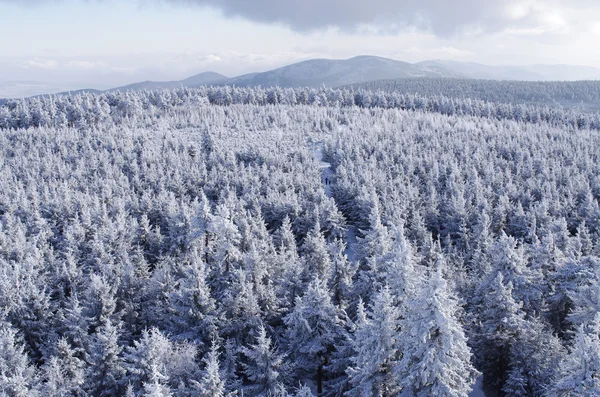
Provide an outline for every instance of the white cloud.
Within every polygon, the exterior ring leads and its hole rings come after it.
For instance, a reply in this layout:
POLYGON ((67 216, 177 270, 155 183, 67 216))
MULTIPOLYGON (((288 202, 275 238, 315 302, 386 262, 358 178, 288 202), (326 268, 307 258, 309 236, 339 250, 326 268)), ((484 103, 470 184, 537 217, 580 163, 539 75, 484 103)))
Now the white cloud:
POLYGON ((56 69, 59 67, 59 63, 57 61, 49 59, 45 59, 35 58, 36 59, 27 60, 23 65, 24 68, 29 69, 56 69))

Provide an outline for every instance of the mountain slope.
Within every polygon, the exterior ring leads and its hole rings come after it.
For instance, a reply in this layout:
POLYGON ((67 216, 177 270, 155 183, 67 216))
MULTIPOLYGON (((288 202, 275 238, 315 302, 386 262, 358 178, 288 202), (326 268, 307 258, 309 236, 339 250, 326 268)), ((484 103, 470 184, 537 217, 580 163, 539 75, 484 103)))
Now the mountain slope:
POLYGON ((228 80, 225 84, 240 86, 267 86, 300 87, 304 86, 313 87, 325 86, 332 87, 384 79, 416 77, 461 77, 461 74, 441 67, 433 68, 424 68, 417 65, 385 58, 370 56, 360 56, 351 59, 341 60, 318 59, 305 61, 262 73, 241 76, 228 80))
MULTIPOLYGON (((374 56, 359 56, 344 60, 322 59, 308 60, 260 73, 250 73, 232 78, 213 72, 204 72, 179 81, 166 81, 160 82, 150 81, 140 82, 107 90, 108 92, 162 89, 171 89, 185 87, 195 87, 203 85, 232 85, 242 87, 259 86, 268 87, 272 86, 289 87, 337 87, 385 80, 408 79, 420 77, 431 78, 448 78, 529 81, 557 81, 600 80, 600 69, 594 67, 565 65, 493 66, 470 62, 435 60, 420 62, 415 64, 374 56)), ((52 89, 42 83, 20 83, 18 92, 9 85, 0 83, 0 94, 4 97, 26 97, 54 92, 66 92, 65 87, 52 89)))
POLYGON ((179 81, 172 81, 160 82, 148 81, 136 83, 108 90, 109 91, 126 91, 145 90, 166 89, 170 89, 184 87, 192 87, 204 85, 218 84, 228 80, 228 77, 222 75, 214 72, 204 72, 179 81))
POLYGON ((441 60, 433 60, 421 62, 416 64, 424 68, 440 68, 464 75, 466 77, 476 79, 501 80, 532 81, 565 81, 588 80, 600 80, 600 69, 592 67, 571 65, 537 65, 515 66, 493 66, 470 62, 447 61, 441 60))

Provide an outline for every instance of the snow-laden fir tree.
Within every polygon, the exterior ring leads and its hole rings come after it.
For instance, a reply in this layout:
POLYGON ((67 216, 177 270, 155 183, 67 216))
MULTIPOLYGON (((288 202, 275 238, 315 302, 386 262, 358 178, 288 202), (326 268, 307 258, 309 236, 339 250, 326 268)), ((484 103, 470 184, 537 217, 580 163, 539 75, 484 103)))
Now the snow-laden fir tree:
POLYGON ((382 261, 380 266, 379 283, 389 285, 390 290, 394 292, 395 304, 404 311, 404 305, 414 298, 415 294, 421 286, 425 269, 418 264, 418 260, 411 242, 405 237, 404 230, 404 226, 390 226, 392 239, 390 251, 382 261))
POLYGON ((16 332, 12 327, 5 323, 0 323, 0 395, 11 397, 34 397, 39 395, 39 380, 34 366, 30 364, 29 359, 16 332))
POLYGON ((320 222, 317 221, 313 227, 308 233, 304 240, 302 247, 302 251, 304 255, 305 269, 304 280, 309 281, 314 277, 318 277, 322 280, 329 280, 332 270, 331 259, 325 238, 320 227, 320 222))
POLYGON ((533 317, 527 319, 525 325, 520 329, 515 342, 510 347, 509 369, 502 390, 507 396, 532 396, 545 395, 548 385, 552 384, 559 369, 557 365, 565 355, 565 350, 560 339, 553 334, 549 326, 541 319, 533 317))
POLYGON ((305 286, 303 280, 304 267, 301 259, 298 253, 296 241, 288 215, 283 220, 281 227, 278 229, 276 242, 278 250, 279 260, 282 263, 283 271, 282 277, 278 286, 277 292, 279 299, 284 301, 288 309, 291 310, 297 296, 299 296, 303 293, 305 286))
POLYGON ((595 396, 600 395, 600 315, 597 315, 594 321, 585 325, 580 325, 577 330, 573 345, 569 354, 559 365, 560 370, 555 383, 550 388, 547 395, 553 397, 595 396))
POLYGON ((148 381, 143 383, 143 394, 140 396, 147 397, 172 397, 173 395, 171 389, 168 385, 168 378, 161 372, 162 368, 160 368, 156 365, 152 365, 150 369, 150 378, 148 381))
POLYGON ((442 274, 445 266, 441 258, 435 270, 420 289, 415 299, 405 303, 406 309, 400 322, 402 332, 398 336, 397 345, 402 355, 401 359, 394 368, 394 372, 402 391, 402 395, 423 397, 468 396, 476 379, 479 374, 471 362, 472 356, 460 319, 460 307, 458 301, 448 286, 442 274))
POLYGON ((519 334, 524 326, 524 315, 521 304, 517 304, 513 298, 512 293, 512 283, 505 284, 503 274, 499 271, 491 283, 487 283, 485 288, 480 288, 482 307, 477 320, 476 337, 474 344, 477 366, 483 373, 485 386, 498 390, 501 389, 506 381, 510 367, 510 349, 513 344, 517 343, 519 334))
POLYGON ((336 239, 329 244, 332 261, 332 276, 329 282, 330 289, 333 291, 333 299, 335 304, 342 309, 346 309, 353 289, 353 279, 356 273, 357 269, 356 263, 349 261, 348 257, 345 253, 346 245, 343 241, 344 240, 336 239))
POLYGON ((365 231, 361 231, 364 237, 358 237, 358 258, 361 263, 359 275, 359 279, 356 286, 357 292, 367 298, 373 291, 377 291, 383 285, 379 282, 382 276, 379 268, 388 255, 392 247, 392 242, 390 237, 388 228, 382 223, 378 197, 374 192, 371 197, 372 205, 369 217, 369 229, 365 231))
POLYGON ((242 347, 241 351, 246 359, 243 365, 245 375, 247 379, 248 385, 244 387, 244 394, 253 397, 267 397, 276 396, 281 394, 285 391, 283 380, 287 370, 283 355, 281 355, 273 345, 271 338, 268 336, 264 326, 260 324, 256 337, 256 343, 246 347, 242 347))
POLYGON ((126 374, 121 355, 122 349, 118 342, 119 336, 119 327, 114 325, 110 319, 107 319, 101 326, 97 328, 95 334, 92 335, 88 353, 88 370, 86 376, 86 388, 89 393, 101 397, 117 395, 124 390, 122 383, 126 374))
POLYGON ((195 384, 197 391, 199 397, 225 397, 225 383, 220 374, 219 346, 215 339, 213 341, 210 351, 206 353, 203 359, 204 367, 200 381, 195 384))
POLYGON ((399 358, 399 354, 397 342, 399 337, 399 323, 400 313, 394 302, 392 291, 386 286, 375 294, 367 313, 361 300, 358 304, 356 326, 353 337, 352 346, 356 354, 351 359, 351 366, 346 370, 349 377, 350 388, 345 395, 349 397, 374 396, 391 396, 398 392, 398 384, 393 375, 393 370, 399 358))
POLYGON ((153 385, 156 380, 160 380, 160 385, 174 389, 182 387, 189 388, 193 381, 198 377, 200 372, 196 362, 197 350, 193 344, 186 342, 173 342, 164 334, 155 328, 143 332, 140 339, 135 341, 132 347, 127 347, 124 355, 124 367, 127 372, 127 382, 132 388, 136 396, 144 390, 144 384, 153 385))
POLYGON ((168 298, 169 313, 168 318, 170 332, 176 339, 190 341, 202 348, 207 345, 216 330, 216 305, 207 282, 207 275, 206 266, 199 252, 194 248, 183 260, 176 270, 175 277, 175 285, 168 298))
MULTIPOLYGON (((524 310, 528 313, 539 313, 541 309, 541 274, 538 269, 533 269, 529 267, 525 251, 522 245, 518 245, 516 240, 502 232, 499 239, 490 247, 489 252, 493 270, 491 274, 495 274, 495 272, 501 272, 505 283, 510 283, 514 286, 512 293, 515 300, 522 303, 524 310)), ((493 276, 489 276, 488 281, 490 281, 493 276)))
POLYGON ((289 358, 295 363, 297 374, 308 375, 316 381, 318 394, 322 393, 325 377, 324 368, 330 361, 335 346, 344 331, 342 318, 343 314, 332 302, 326 282, 317 277, 309 285, 304 295, 297 298, 294 308, 284 319, 287 329, 285 334, 289 350, 289 358))
POLYGON ((66 339, 62 338, 57 343, 55 354, 42 366, 41 370, 42 377, 44 382, 42 388, 43 395, 50 397, 76 397, 84 395, 83 386, 85 382, 85 363, 76 356, 76 351, 71 347, 66 339))

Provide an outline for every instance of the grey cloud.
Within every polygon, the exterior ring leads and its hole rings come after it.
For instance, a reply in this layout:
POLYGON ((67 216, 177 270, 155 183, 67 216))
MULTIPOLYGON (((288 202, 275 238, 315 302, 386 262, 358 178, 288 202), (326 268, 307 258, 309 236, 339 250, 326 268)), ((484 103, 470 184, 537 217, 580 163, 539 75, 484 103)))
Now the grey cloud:
MULTIPOLYGON (((436 35, 442 37, 473 29, 484 32, 500 31, 507 27, 526 27, 535 24, 540 8, 535 9, 530 7, 520 20, 510 19, 505 11, 508 4, 527 4, 531 5, 532 1, 516 0, 138 0, 141 5, 157 2, 191 6, 206 6, 221 10, 226 16, 243 18, 262 23, 282 23, 297 31, 304 32, 330 27, 337 27, 345 31, 352 31, 364 24, 372 26, 383 32, 405 28, 431 29, 436 35)), ((14 3, 28 6, 43 2, 57 2, 61 0, 0 0, 0 3, 14 3)), ((573 0, 569 3, 571 7, 585 7, 595 4, 597 0, 573 0)), ((562 0, 543 0, 544 6, 560 4, 562 0)))
POLYGON ((243 17, 253 21, 269 23, 283 23, 298 31, 308 31, 332 26, 351 31, 361 24, 375 25, 383 30, 406 27, 429 28, 438 35, 446 35, 473 27, 487 31, 493 31, 501 29, 507 21, 503 17, 502 9, 507 0, 300 0, 164 0, 173 3, 208 6, 222 10, 225 15, 243 17))

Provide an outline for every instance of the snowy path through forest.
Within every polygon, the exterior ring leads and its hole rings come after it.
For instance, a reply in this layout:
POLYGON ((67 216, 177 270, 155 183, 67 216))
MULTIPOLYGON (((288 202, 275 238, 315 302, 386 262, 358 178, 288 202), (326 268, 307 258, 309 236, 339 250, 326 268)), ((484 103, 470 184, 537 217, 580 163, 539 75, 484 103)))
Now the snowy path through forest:
MULTIPOLYGON (((332 186, 335 181, 335 174, 329 162, 324 161, 324 142, 314 142, 313 154, 316 160, 319 161, 319 166, 321 170, 321 180, 326 196, 333 199, 332 186)), ((352 226, 348 225, 345 235, 346 248, 345 253, 349 261, 354 262, 356 261, 356 253, 355 249, 357 241, 356 232, 352 226)))

